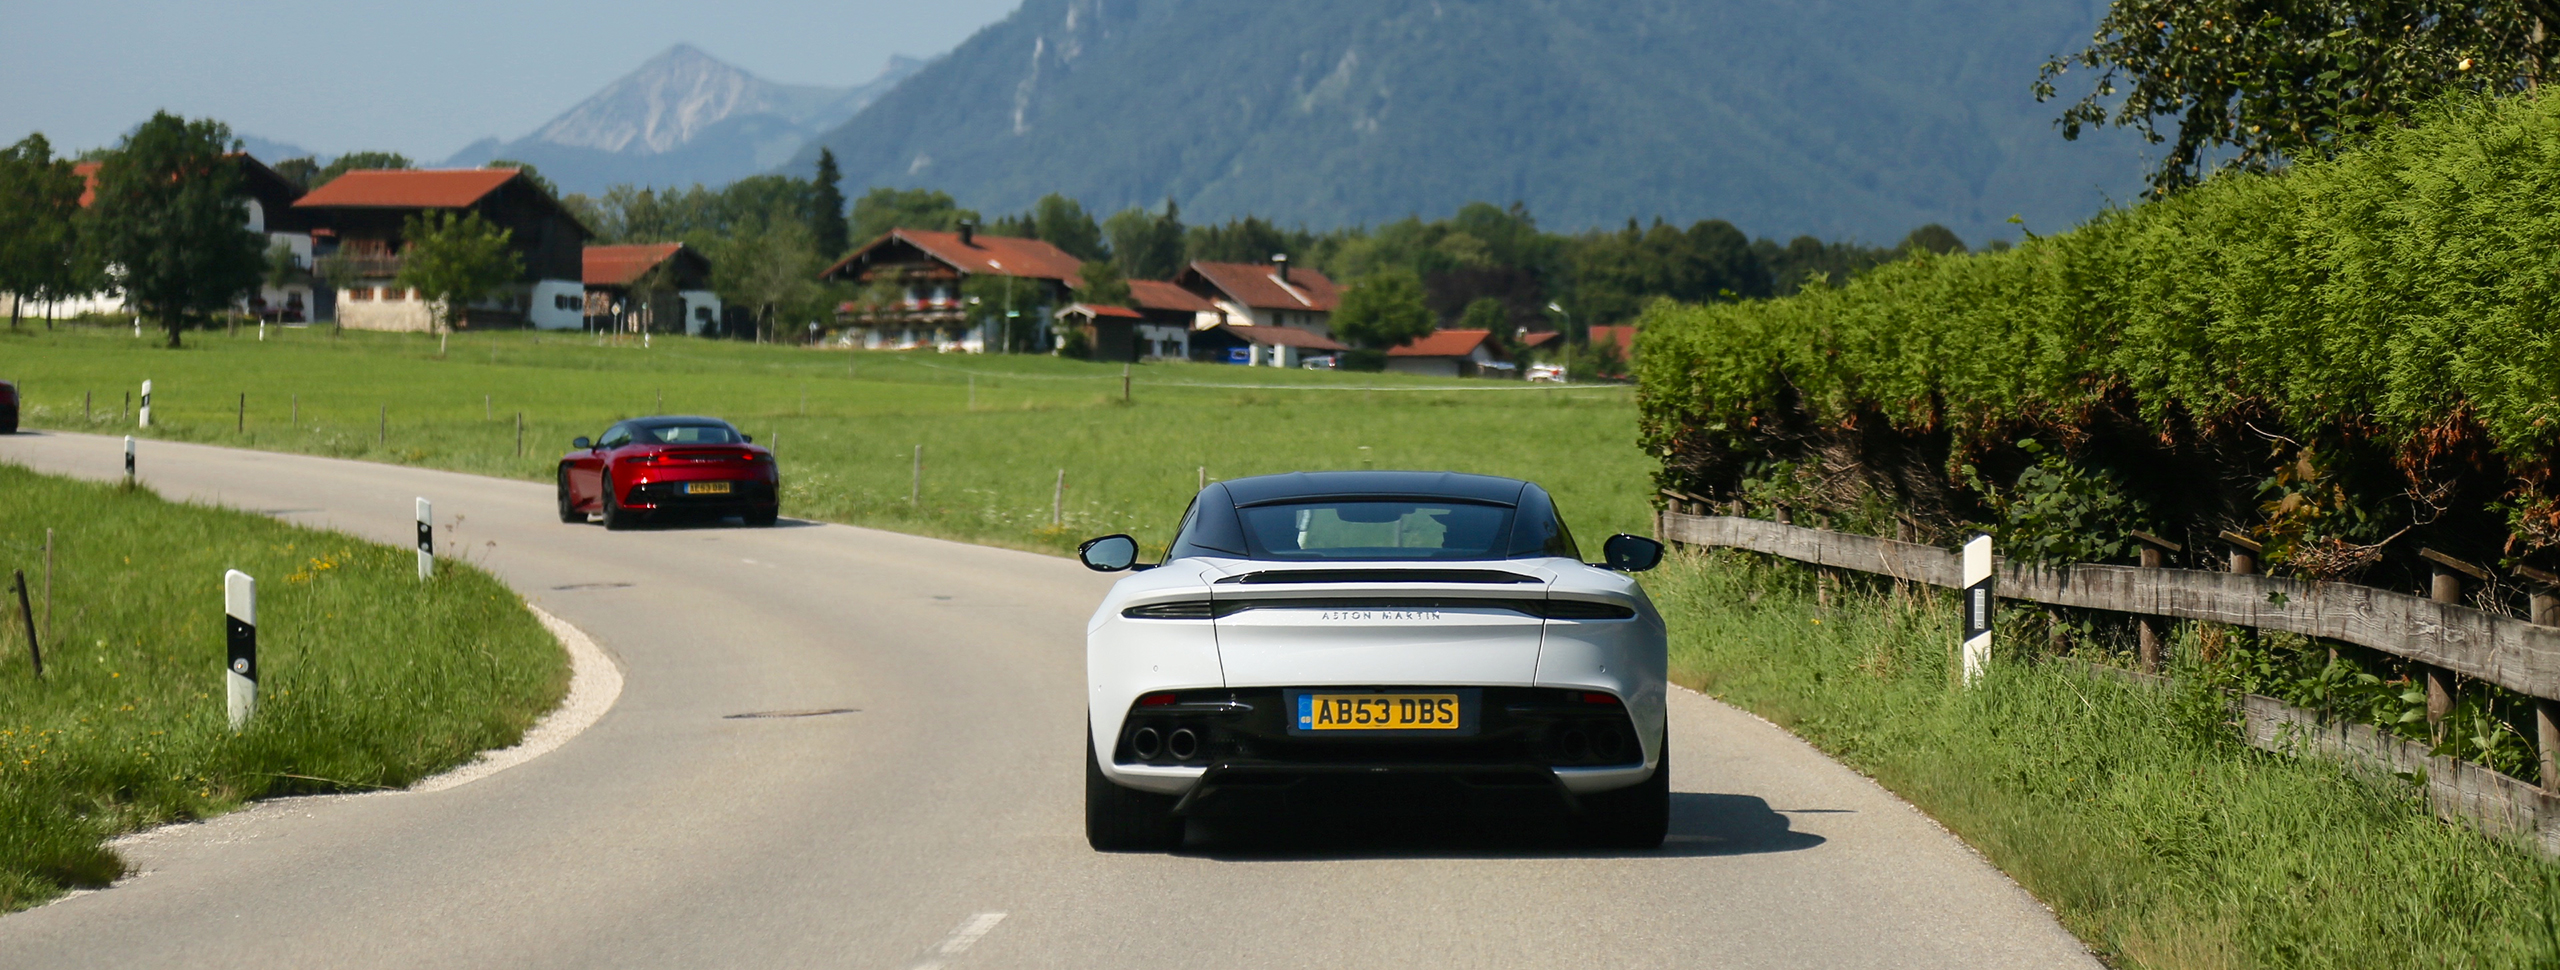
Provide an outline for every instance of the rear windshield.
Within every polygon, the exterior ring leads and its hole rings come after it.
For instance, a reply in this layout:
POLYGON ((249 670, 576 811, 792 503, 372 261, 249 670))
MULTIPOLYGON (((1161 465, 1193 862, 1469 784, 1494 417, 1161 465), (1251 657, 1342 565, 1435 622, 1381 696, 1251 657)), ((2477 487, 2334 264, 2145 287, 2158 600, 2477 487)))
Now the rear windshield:
POLYGON ((1282 560, 1335 560, 1502 559, 1515 510, 1507 506, 1416 500, 1322 500, 1248 507, 1237 510, 1252 558, 1282 560))
POLYGON ((724 425, 668 425, 635 429, 637 440, 646 443, 669 444, 734 444, 741 443, 736 431, 724 425))

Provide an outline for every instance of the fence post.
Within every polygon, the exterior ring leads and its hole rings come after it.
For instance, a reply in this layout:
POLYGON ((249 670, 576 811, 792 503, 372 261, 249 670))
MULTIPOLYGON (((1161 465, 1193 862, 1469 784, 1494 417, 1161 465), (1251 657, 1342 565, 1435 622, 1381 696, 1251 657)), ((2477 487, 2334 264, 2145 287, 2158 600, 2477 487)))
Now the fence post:
MULTIPOLYGON (((2137 619, 2138 634, 2137 657, 2139 665, 2145 672, 2158 672, 2163 665, 2164 656, 2165 624, 2157 617, 2141 614, 2137 619)), ((2149 569, 2163 568, 2166 564, 2166 554, 2183 551, 2180 545, 2155 535, 2138 530, 2132 530, 2129 535, 2138 541, 2140 566, 2149 569)))
POLYGON ((1063 522, 1062 514, 1063 510, 1063 494, 1065 482, 1065 471, 1061 468, 1057 474, 1056 483, 1053 492, 1053 506, 1052 527, 1060 527, 1063 522))
POLYGON ((516 413, 515 448, 516 457, 520 459, 524 456, 524 448, 523 444, 524 434, 524 422, 523 413, 520 411, 516 413))
POLYGON ((2228 559, 2230 572, 2236 575, 2252 575, 2256 573, 2258 557, 2263 553, 2263 545, 2235 531, 2222 531, 2218 537, 2233 546, 2228 559))
POLYGON ((14 572, 15 590, 33 665, 35 679, 42 680, 43 668, 36 627, 22 570, 14 572))
MULTIPOLYGON (((2430 601, 2447 605, 2460 605, 2462 601, 2462 581, 2465 576, 2481 580, 2490 578, 2486 570, 2432 549, 2422 547, 2418 554, 2431 565, 2430 601)), ((2446 723, 2454 703, 2455 685, 2451 671, 2431 665, 2420 665, 2425 676, 2426 714, 2432 743, 2442 745, 2447 728, 2446 723)))
POLYGON ((225 577, 225 599, 227 662, 225 677, 227 688, 229 724, 234 731, 240 730, 254 713, 257 695, 255 583, 251 576, 236 569, 227 571, 225 577))
POLYGON ((1961 675, 1963 685, 1971 686, 1982 673, 1990 656, 1994 590, 1992 542, 1988 535, 1978 535, 1963 546, 1963 638, 1961 642, 1961 675))
MULTIPOLYGON (((2534 698, 2540 785, 2546 793, 2560 793, 2560 701, 2544 698, 2534 698)), ((2542 626, 2560 626, 2560 574, 2523 566, 2518 572, 2533 582, 2530 591, 2530 622, 2542 626)))
POLYGON ((245 392, 241 392, 238 397, 235 433, 245 433, 245 392))
POLYGON ((416 540, 418 576, 421 581, 428 580, 432 575, 434 564, 434 547, 432 525, 433 516, 431 502, 420 496, 416 501, 416 540))
POLYGON ((911 487, 910 502, 911 508, 918 507, 920 500, 921 474, 921 444, 914 445, 911 479, 911 487))

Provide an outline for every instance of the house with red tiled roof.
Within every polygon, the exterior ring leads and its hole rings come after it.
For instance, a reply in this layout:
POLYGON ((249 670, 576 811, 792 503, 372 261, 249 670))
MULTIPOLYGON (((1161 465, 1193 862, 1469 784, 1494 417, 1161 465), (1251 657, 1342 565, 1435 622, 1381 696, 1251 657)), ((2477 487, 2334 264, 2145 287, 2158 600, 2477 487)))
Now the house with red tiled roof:
POLYGON ((588 246, 583 251, 584 312, 588 320, 588 329, 611 332, 675 332, 723 335, 723 303, 712 288, 712 266, 706 257, 681 242, 588 246))
POLYGON ((837 316, 847 343, 873 349, 932 348, 972 352, 1013 344, 1022 349, 1047 350, 1054 346, 1050 309, 1067 303, 1070 289, 1081 287, 1081 260, 1049 243, 1034 239, 983 235, 966 222, 955 232, 900 228, 892 230, 853 251, 821 274, 823 280, 868 284, 874 297, 840 305, 837 316), (1010 278, 1030 284, 1010 291, 1021 306, 969 306, 961 286, 972 278, 1010 278))
MULTIPOLYGON (((1313 269, 1292 269, 1285 255, 1275 255, 1268 264, 1195 261, 1174 278, 1173 283, 1209 302, 1215 312, 1194 329, 1291 328, 1331 343, 1330 315, 1339 303, 1340 290, 1331 280, 1313 269)), ((1236 337, 1248 350, 1252 364, 1289 367, 1297 365, 1304 349, 1299 342, 1248 340, 1239 332, 1236 337)))
POLYGON ((542 329, 579 329, 587 325, 583 276, 584 250, 589 231, 555 199, 512 168, 440 170, 353 170, 303 195, 291 208, 311 222, 324 269, 348 274, 337 289, 336 316, 342 327, 383 330, 430 330, 438 317, 419 295, 394 283, 409 243, 403 237, 406 220, 426 212, 475 213, 505 231, 524 268, 517 281, 466 308, 456 325, 467 327, 531 326, 542 329))
POLYGON ((1436 331, 1405 345, 1387 350, 1385 366, 1388 371, 1446 377, 1480 377, 1490 370, 1498 373, 1512 370, 1515 366, 1512 362, 1503 360, 1491 338, 1491 331, 1480 329, 1452 329, 1436 331))

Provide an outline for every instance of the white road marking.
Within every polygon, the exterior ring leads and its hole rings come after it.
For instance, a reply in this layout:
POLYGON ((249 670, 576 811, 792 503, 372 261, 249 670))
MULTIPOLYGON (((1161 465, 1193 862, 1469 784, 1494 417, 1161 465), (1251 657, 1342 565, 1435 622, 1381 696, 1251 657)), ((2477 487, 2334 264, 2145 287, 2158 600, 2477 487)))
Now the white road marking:
POLYGON ((1007 917, 1005 912, 985 912, 971 915, 932 951, 936 955, 913 965, 909 970, 939 970, 945 965, 943 958, 960 956, 1007 917))

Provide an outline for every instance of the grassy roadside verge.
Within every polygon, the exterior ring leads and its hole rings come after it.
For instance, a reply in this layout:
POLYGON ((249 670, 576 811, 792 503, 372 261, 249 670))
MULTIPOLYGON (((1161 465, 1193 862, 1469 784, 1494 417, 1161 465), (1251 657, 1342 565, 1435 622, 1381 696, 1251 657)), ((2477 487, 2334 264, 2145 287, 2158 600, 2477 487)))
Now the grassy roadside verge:
POLYGON ((36 595, 46 674, 35 680, 12 594, 0 639, 0 913, 35 905, 69 888, 103 885, 124 870, 104 839, 151 824, 217 814, 259 797, 400 786, 512 741, 566 691, 567 658, 511 591, 487 574, 448 559, 431 583, 418 582, 411 552, 243 513, 166 502, 148 492, 71 481, 0 463, 0 572, 23 568, 36 595), (221 581, 231 567, 258 577, 262 700, 257 717, 237 735, 226 724, 221 581), (49 635, 43 635, 42 556, 45 529, 56 531, 49 635))
POLYGON ((1534 389, 1510 382, 1170 363, 1135 366, 1131 402, 1121 402, 1121 366, 1033 356, 828 351, 677 337, 609 347, 586 335, 501 332, 453 335, 440 356, 435 336, 272 329, 267 339, 200 332, 175 352, 117 330, 71 328, 0 335, 0 378, 22 378, 27 426, 307 453, 548 482, 571 437, 596 435, 613 419, 653 413, 703 413, 729 419, 778 452, 785 480, 784 514, 1025 549, 1062 553, 1087 536, 1125 530, 1148 542, 1164 542, 1200 480, 1297 470, 1373 467, 1458 470, 1536 479, 1559 497, 1577 533, 1646 530, 1651 461, 1637 449, 1634 391, 1626 387, 1534 389), (152 379, 155 427, 142 432, 123 410, 127 392, 152 379), (525 455, 516 457, 514 415, 526 415, 525 455), (911 506, 917 445, 922 447, 921 493, 911 506))
POLYGON ((2216 697, 2091 678, 2068 665, 2004 655, 1978 690, 1949 688, 1954 601, 1936 592, 1903 598, 1874 587, 1834 591, 1830 608, 1817 607, 1810 572, 1730 554, 1678 556, 1646 580, 1674 630, 1674 678, 1773 720, 1893 790, 1958 834, 2061 915, 2061 921, 2114 966, 2155 968, 2550 967, 2560 962, 2560 869, 2523 848, 2434 820, 2410 783, 2329 764, 2270 755, 2241 745, 2216 697))

